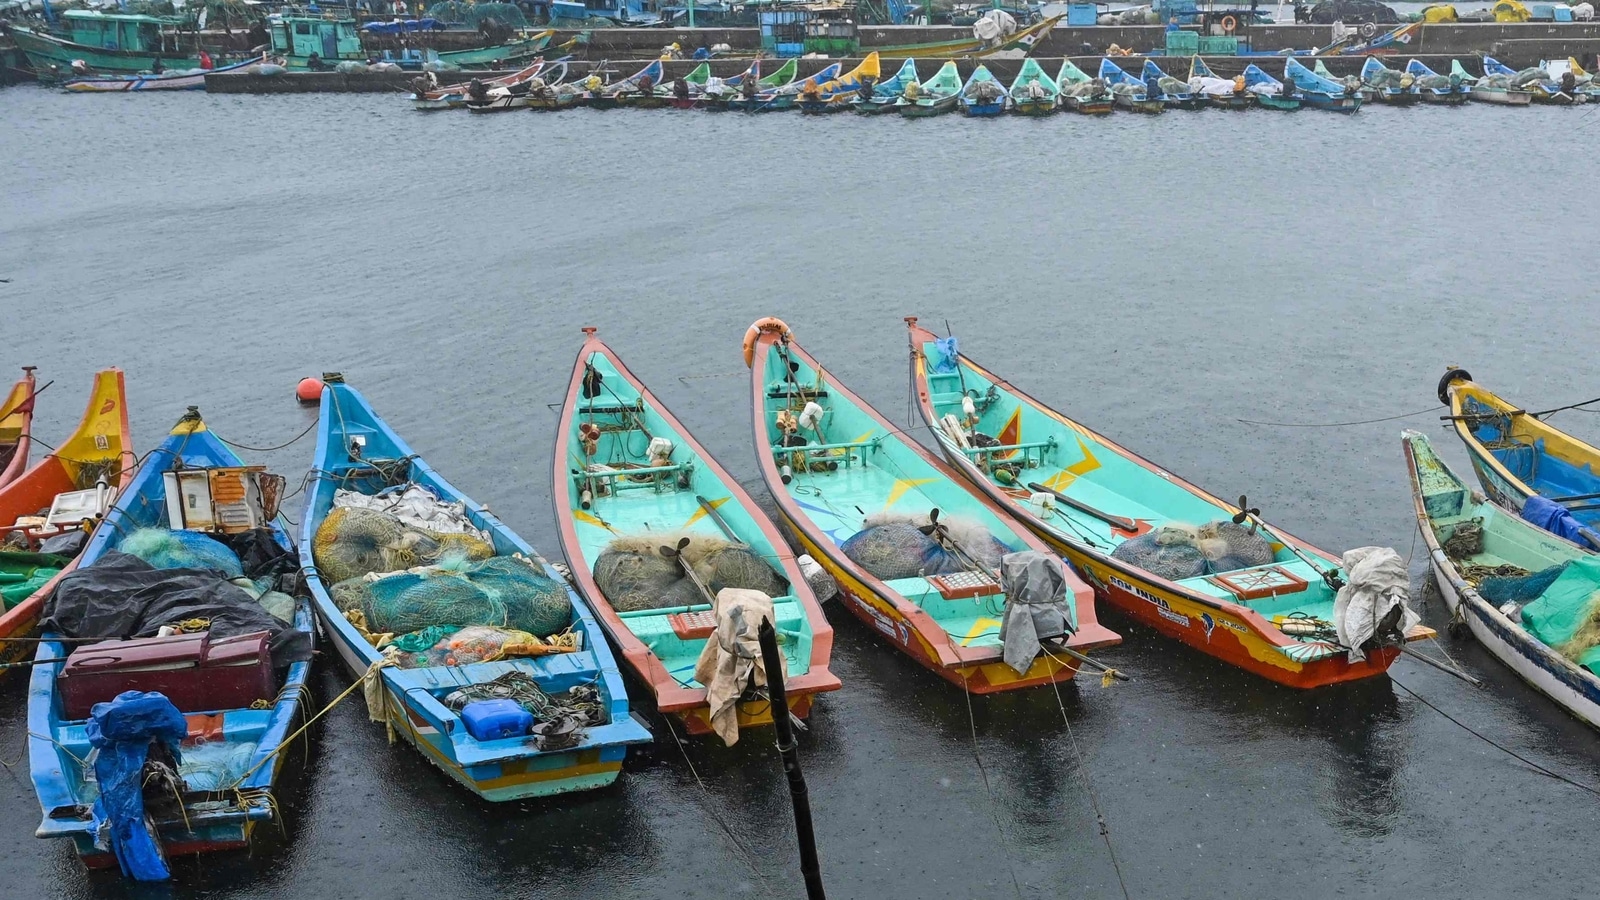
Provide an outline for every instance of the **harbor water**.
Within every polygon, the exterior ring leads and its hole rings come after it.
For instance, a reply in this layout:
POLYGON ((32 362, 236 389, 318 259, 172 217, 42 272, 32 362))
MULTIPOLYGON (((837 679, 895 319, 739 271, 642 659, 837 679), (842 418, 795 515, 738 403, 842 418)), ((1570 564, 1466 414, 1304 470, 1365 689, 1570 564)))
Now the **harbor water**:
MULTIPOLYGON (((906 314, 955 331, 964 350, 1023 389, 1221 496, 1245 495, 1274 523, 1332 551, 1379 543, 1409 556, 1427 623, 1445 631, 1445 614, 1425 583, 1398 438, 1402 426, 1426 430, 1454 466, 1466 456, 1437 420, 1435 381, 1452 362, 1528 409, 1557 406, 1599 395, 1592 150, 1600 117, 1585 108, 1366 108, 1354 116, 1264 111, 989 120, 723 115, 661 111, 421 115, 396 96, 64 96, 28 86, 1 91, 0 374, 36 364, 47 381, 34 433, 52 442, 72 428, 94 369, 124 366, 138 451, 149 449, 191 404, 223 438, 257 448, 285 444, 314 420, 291 394, 301 377, 340 370, 433 465, 547 553, 556 547, 549 484, 556 411, 585 324, 599 333, 758 497, 741 335, 756 317, 779 315, 831 372, 898 422, 908 421, 906 314)), ((1587 897, 1600 807, 1592 795, 1532 770, 1461 726, 1579 782, 1600 785, 1600 740, 1463 638, 1440 641, 1484 689, 1402 657, 1387 678, 1307 694, 1276 687, 1101 611, 1126 642, 1101 655, 1135 680, 969 698, 893 650, 834 605, 836 692, 820 698, 801 743, 825 880, 832 898, 1122 898, 1162 897, 1587 897)), ((680 743, 664 719, 613 788, 499 807, 480 802, 368 721, 357 697, 331 710, 292 759, 278 826, 261 828, 254 853, 177 862, 174 884, 155 893, 84 871, 67 846, 33 838, 40 811, 27 775, 24 675, 0 684, 0 894, 52 898, 803 897, 787 790, 769 733, 750 732, 731 750, 700 737, 680 743)), ((248 456, 300 481, 312 454, 311 439, 248 456)), ((313 679, 319 708, 350 683, 326 657, 313 679)), ((1578 410, 1554 421, 1593 440, 1600 425, 1578 410)))

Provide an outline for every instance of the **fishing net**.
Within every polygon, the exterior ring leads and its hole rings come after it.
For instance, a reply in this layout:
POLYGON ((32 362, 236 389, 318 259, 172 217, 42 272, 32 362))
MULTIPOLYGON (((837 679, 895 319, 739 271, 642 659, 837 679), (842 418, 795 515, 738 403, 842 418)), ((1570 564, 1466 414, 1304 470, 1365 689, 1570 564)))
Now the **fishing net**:
POLYGON ((360 610, 370 632, 404 634, 438 626, 497 626, 544 636, 562 630, 571 624, 572 608, 566 589, 520 556, 511 556, 470 563, 459 559, 430 569, 394 574, 375 579, 357 577, 334 584, 329 594, 340 611, 360 610))
POLYGON ((1507 90, 1512 88, 1512 76, 1501 74, 1489 74, 1479 79, 1475 86, 1481 89, 1502 90, 1507 90))
POLYGON ((1135 98, 1144 98, 1147 92, 1146 86, 1142 83, 1131 83, 1123 82, 1112 85, 1112 90, 1115 94, 1135 98))
POLYGON ((992 103, 997 101, 1005 94, 1002 86, 992 81, 985 80, 976 82, 968 87, 965 92, 967 97, 977 103, 992 103))
POLYGON ((1519 89, 1548 80, 1548 73, 1541 68, 1533 67, 1520 70, 1508 78, 1511 87, 1519 89))
POLYGON ((1169 580, 1177 580, 1265 565, 1273 561, 1274 555, 1269 542, 1260 534, 1246 527, 1227 520, 1198 527, 1177 523, 1166 525, 1124 542, 1113 551, 1111 556, 1169 580))
POLYGON ((596 560, 593 569, 596 584, 616 611, 623 612, 651 609, 684 604, 667 602, 667 593, 682 577, 680 568, 677 562, 652 553, 606 548, 596 560))
POLYGON ((489 682, 465 686, 447 694, 442 703, 457 714, 469 703, 480 700, 511 699, 534 716, 536 723, 532 730, 536 748, 542 751, 568 748, 581 743, 585 728, 608 723, 607 711, 598 689, 592 684, 580 685, 564 692, 550 693, 544 690, 532 676, 519 670, 503 674, 489 682))
MULTIPOLYGON (((683 534, 618 535, 598 556, 592 568, 596 584, 615 610, 622 612, 703 604, 709 601, 691 579, 684 576, 679 560, 661 556, 660 547, 675 548, 683 534)), ((788 585, 767 561, 749 548, 706 535, 692 534, 681 553, 713 595, 725 588, 755 590, 774 598, 788 593, 788 585)))
POLYGON ((428 7, 427 16, 449 24, 463 24, 475 30, 485 19, 492 19, 504 25, 516 28, 526 28, 529 24, 522 9, 511 3, 474 3, 463 0, 446 0, 428 7))
POLYGON ((406 524, 392 514, 378 510, 336 506, 326 517, 313 538, 313 556, 324 579, 329 582, 338 582, 374 573, 394 572, 421 565, 433 565, 453 554, 470 560, 487 560, 495 555, 493 546, 478 536, 463 534, 445 534, 406 524))
POLYGON ((1452 79, 1448 76, 1434 74, 1434 75, 1419 76, 1414 82, 1417 87, 1428 90, 1439 89, 1447 89, 1452 87, 1452 79))
POLYGON ((1158 79, 1157 84, 1164 93, 1169 95, 1178 94, 1185 94, 1191 92, 1188 83, 1169 76, 1163 76, 1158 79))
POLYGON ((1478 594, 1488 602, 1499 605, 1509 602, 1526 603, 1540 596, 1566 569, 1567 562, 1529 574, 1511 575, 1491 574, 1481 579, 1477 585, 1478 594))
POLYGON ((1061 94, 1081 98, 1092 98, 1105 96, 1105 88, 1103 83, 1097 80, 1063 84, 1061 88, 1061 94))
POLYGON ((222 571, 229 579, 243 576, 242 565, 237 555, 224 544, 199 532, 153 528, 134 530, 120 542, 119 549, 143 560, 158 569, 184 568, 222 571))
POLYGON ((1483 534, 1481 520, 1476 519, 1457 524, 1440 545, 1450 559, 1460 560, 1467 559, 1483 551, 1483 534))

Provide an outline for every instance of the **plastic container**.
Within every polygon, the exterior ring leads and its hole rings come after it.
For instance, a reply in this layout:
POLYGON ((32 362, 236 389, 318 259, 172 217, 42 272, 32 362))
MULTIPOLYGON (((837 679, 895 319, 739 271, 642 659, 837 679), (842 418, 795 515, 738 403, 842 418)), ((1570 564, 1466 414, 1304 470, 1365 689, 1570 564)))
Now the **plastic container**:
POLYGON ((1179 30, 1166 33, 1166 56, 1191 56, 1199 52, 1201 38, 1196 32, 1179 30))
POLYGON ((514 701, 507 699, 475 701, 467 704, 462 709, 460 715, 470 735, 478 741, 489 741, 526 735, 534 722, 533 715, 514 701))
POLYGON ((1067 22, 1068 27, 1082 27, 1095 26, 1097 22, 1097 6, 1092 3, 1073 3, 1068 5, 1067 22))
POLYGON ((1238 55, 1238 39, 1233 36, 1206 36, 1198 36, 1198 52, 1202 55, 1216 55, 1225 56, 1238 55))

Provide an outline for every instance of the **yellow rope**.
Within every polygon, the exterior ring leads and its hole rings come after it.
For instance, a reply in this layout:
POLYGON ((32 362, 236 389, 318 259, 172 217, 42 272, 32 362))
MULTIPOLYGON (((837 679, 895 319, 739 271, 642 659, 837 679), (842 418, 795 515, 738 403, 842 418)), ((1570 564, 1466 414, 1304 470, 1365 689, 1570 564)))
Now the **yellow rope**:
POLYGON ((366 672, 326 706, 310 718, 298 729, 283 740, 259 762, 244 773, 229 789, 237 792, 239 787, 269 761, 289 746, 319 719, 363 685, 383 667, 393 664, 385 657, 373 663, 366 672))

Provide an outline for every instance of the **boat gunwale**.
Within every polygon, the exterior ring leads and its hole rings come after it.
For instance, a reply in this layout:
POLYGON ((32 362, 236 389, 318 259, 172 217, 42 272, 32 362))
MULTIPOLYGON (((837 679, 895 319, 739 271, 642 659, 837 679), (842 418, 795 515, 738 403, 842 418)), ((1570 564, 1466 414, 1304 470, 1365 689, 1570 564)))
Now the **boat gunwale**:
POLYGON ((36 405, 33 401, 37 393, 35 376, 31 367, 24 370, 24 374, 5 397, 6 402, 20 393, 24 396, 8 409, 0 407, 0 422, 16 414, 21 417, 20 432, 17 440, 12 444, 13 450, 11 458, 4 469, 0 471, 0 488, 4 488, 27 470, 32 446, 31 432, 36 405))
MULTIPOLYGON (((1522 493, 1513 506, 1519 511, 1523 501, 1539 492, 1515 475, 1473 434, 1463 411, 1463 395, 1476 395, 1475 399, 1506 413, 1523 409, 1514 405, 1470 378, 1452 380, 1444 390, 1448 391, 1451 426, 1475 460, 1489 467, 1512 488, 1522 493)), ((1600 461, 1600 449, 1529 414, 1525 427, 1541 436, 1549 447, 1549 438, 1556 437, 1560 442, 1574 445, 1576 449, 1600 461)), ((1501 493, 1496 487, 1484 483, 1485 492, 1492 494, 1501 493)), ((1569 460, 1562 461, 1575 465, 1569 460)))
POLYGON ((743 505, 775 553, 811 628, 812 649, 807 673, 785 678, 785 688, 791 697, 840 689, 842 681, 829 670, 834 633, 797 562, 797 556, 773 523, 737 481, 597 335, 590 332, 580 348, 564 400, 552 460, 552 489, 560 543, 579 592, 585 596, 606 633, 620 646, 624 658, 654 691, 659 711, 676 712, 707 706, 707 687, 686 688, 664 668, 662 660, 629 629, 599 589, 583 553, 572 518, 571 480, 566 463, 570 455, 572 423, 585 366, 592 353, 604 356, 628 384, 638 392, 642 402, 671 426, 736 501, 743 505))

